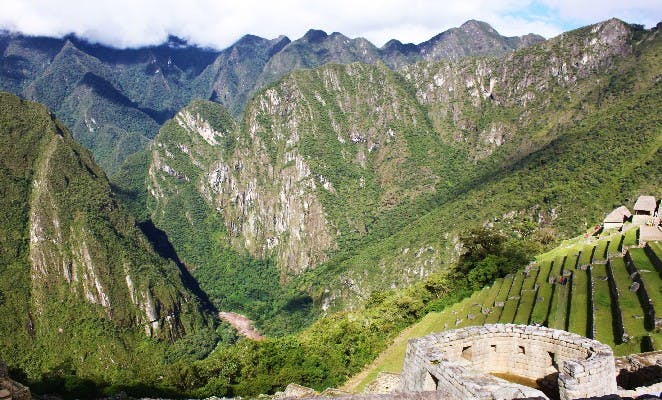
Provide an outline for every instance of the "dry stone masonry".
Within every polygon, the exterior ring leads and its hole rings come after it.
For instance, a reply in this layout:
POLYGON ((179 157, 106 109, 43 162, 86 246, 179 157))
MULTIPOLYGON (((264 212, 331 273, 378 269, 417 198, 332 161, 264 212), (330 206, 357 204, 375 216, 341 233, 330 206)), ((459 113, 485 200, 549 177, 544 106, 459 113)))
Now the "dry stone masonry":
POLYGON ((32 396, 29 388, 13 380, 9 377, 6 364, 0 359, 0 400, 32 400, 32 396))
POLYGON ((514 376, 542 384, 552 382, 558 384, 558 395, 561 400, 566 400, 601 396, 617 393, 615 363, 612 348, 597 341, 564 331, 544 327, 507 324, 497 324, 471 327, 438 333, 410 340, 407 351, 401 379, 401 391, 408 392, 439 390, 449 393, 455 398, 478 399, 549 398, 540 390, 510 382, 490 374, 514 376))

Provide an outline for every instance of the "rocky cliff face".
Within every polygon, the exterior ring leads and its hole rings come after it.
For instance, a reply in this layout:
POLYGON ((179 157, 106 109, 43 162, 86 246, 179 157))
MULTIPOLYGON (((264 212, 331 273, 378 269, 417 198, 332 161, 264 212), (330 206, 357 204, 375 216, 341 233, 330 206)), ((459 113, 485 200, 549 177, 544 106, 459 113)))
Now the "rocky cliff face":
POLYGON ((333 66, 294 74, 256 96, 249 104, 244 119, 237 129, 220 132, 209 130, 204 113, 196 112, 195 108, 182 110, 157 138, 153 151, 151 174, 153 199, 164 198, 159 182, 167 179, 190 183, 212 208, 222 215, 234 246, 248 251, 256 257, 273 257, 286 274, 296 274, 322 264, 332 251, 368 234, 380 214, 433 191, 441 180, 438 157, 448 155, 449 149, 441 150, 442 144, 417 103, 388 68, 357 64, 333 66), (195 171, 194 176, 170 167, 168 158, 189 164, 182 169, 195 171), (216 139, 223 136, 233 137, 231 149, 216 139), (168 133, 171 127, 184 136, 176 140, 168 133), (210 156, 202 160, 190 155, 204 153, 210 156))
POLYGON ((473 21, 458 28, 454 28, 420 45, 398 45, 394 42, 380 50, 364 38, 350 39, 339 33, 328 34, 318 30, 311 30, 295 42, 283 36, 271 40, 248 35, 226 49, 218 51, 190 46, 180 39, 174 38, 159 46, 121 50, 88 43, 71 35, 62 39, 23 36, 15 33, 0 32, 0 77, 0 88, 46 104, 70 127, 76 139, 92 150, 98 162, 107 172, 114 173, 129 155, 145 149, 163 123, 194 98, 208 99, 221 103, 235 116, 240 115, 251 96, 260 89, 297 69, 317 67, 330 62, 346 64, 359 61, 372 64, 380 61, 395 67, 425 59, 430 60, 467 55, 502 54, 520 46, 543 40, 539 37, 524 39, 502 37, 486 24, 473 21))
POLYGON ((627 57, 632 54, 631 32, 628 26, 621 21, 613 19, 595 25, 564 34, 528 49, 512 53, 498 60, 492 58, 463 60, 437 63, 422 63, 403 67, 400 71, 404 77, 416 90, 416 99, 432 108, 431 117, 439 131, 458 143, 465 143, 472 153, 474 160, 480 160, 492 154, 496 148, 515 140, 519 146, 522 139, 532 139, 525 131, 544 127, 567 118, 566 112, 561 111, 566 104, 578 101, 590 87, 581 81, 592 75, 608 72, 616 57, 627 57), (544 111, 556 106, 560 113, 554 115, 553 122, 534 110, 544 111))
POLYGON ((23 101, 4 92, 0 97, 2 127, 0 158, 2 162, 3 212, 3 268, 0 272, 0 314, 3 339, 0 350, 17 365, 28 370, 71 358, 75 365, 90 363, 92 371, 100 363, 110 363, 124 369, 128 350, 140 336, 173 341, 204 326, 207 319, 196 297, 185 288, 176 265, 157 256, 132 219, 115 201, 104 173, 94 162, 91 154, 74 141, 62 123, 54 119, 43 106, 23 101), (30 353, 37 353, 27 364, 20 365, 30 353))

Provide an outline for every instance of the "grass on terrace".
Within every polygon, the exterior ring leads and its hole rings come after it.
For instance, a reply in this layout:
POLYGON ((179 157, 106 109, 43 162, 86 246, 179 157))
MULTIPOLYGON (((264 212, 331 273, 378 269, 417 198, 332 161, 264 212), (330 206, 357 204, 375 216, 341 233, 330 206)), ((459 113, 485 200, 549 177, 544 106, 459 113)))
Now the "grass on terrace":
POLYGON ((589 289, 588 271, 579 269, 574 271, 571 281, 570 308, 568 324, 568 330, 586 336, 590 337, 592 333, 588 316, 592 314, 591 305, 588 291, 589 289))
POLYGON ((598 340, 613 347, 621 339, 615 337, 615 333, 613 327, 614 321, 613 311, 618 312, 615 308, 612 312, 612 298, 609 285, 607 267, 605 264, 594 264, 591 271, 592 283, 592 288, 594 333, 594 337, 598 340))

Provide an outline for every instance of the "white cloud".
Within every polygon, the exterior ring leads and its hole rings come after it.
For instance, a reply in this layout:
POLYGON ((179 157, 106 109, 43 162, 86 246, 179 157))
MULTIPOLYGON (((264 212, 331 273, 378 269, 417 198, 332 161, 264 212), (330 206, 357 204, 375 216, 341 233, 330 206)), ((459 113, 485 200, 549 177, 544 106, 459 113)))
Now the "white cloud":
POLYGON ((163 42, 169 33, 185 38, 199 45, 224 48, 248 33, 270 38, 283 34, 295 39, 301 36, 310 28, 322 29, 328 32, 339 31, 350 37, 365 37, 380 46, 392 37, 404 42, 420 43, 441 32, 471 19, 484 20, 504 35, 520 35, 532 32, 548 37, 553 36, 567 29, 596 22, 615 16, 628 21, 654 25, 662 16, 662 0, 606 0, 598 2, 586 0, 504 0, 500 1, 478 0, 443 1, 433 0, 338 0, 330 1, 308 0, 286 0, 275 2, 255 0, 60 0, 0 0, 0 27, 35 35, 49 35, 60 36, 72 32, 91 40, 120 47, 132 47, 163 42))

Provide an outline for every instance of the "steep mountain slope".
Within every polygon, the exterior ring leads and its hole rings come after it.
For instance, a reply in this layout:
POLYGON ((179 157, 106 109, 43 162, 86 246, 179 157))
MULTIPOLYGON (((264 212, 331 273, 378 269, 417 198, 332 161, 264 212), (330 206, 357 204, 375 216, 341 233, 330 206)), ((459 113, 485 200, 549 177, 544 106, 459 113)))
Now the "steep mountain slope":
POLYGON ((469 20, 457 28, 452 28, 418 45, 422 58, 427 61, 436 61, 446 59, 456 59, 469 56, 497 56, 519 48, 526 47, 544 41, 541 36, 533 34, 517 37, 504 37, 497 32, 487 23, 474 20, 469 20))
POLYGON ((246 35, 227 49, 223 50, 209 66, 195 79, 196 91, 198 97, 211 100, 223 104, 235 116, 240 114, 249 97, 256 88, 256 79, 263 71, 268 61, 291 42, 289 38, 283 36, 270 40, 251 35, 246 35), (203 95, 208 92, 211 87, 211 95, 203 95))
MULTIPOLYGON (((451 264, 462 248, 457 234, 468 226, 490 223, 547 244, 557 233, 574 232, 583 225, 575 216, 595 214, 596 204, 606 209, 643 189, 655 189, 661 180, 655 167, 660 144, 655 95, 659 89, 656 66, 659 33, 639 31, 618 20, 609 20, 513 53, 502 59, 478 58, 415 64, 394 72, 382 65, 351 64, 346 66, 333 65, 294 73, 255 95, 234 133, 215 134, 205 127, 205 113, 175 118, 182 127, 188 117, 188 136, 199 142, 173 140, 163 132, 156 139, 150 171, 155 204, 169 201, 157 187, 168 181, 194 188, 200 198, 223 219, 225 239, 234 249, 272 260, 291 287, 304 288, 317 304, 325 309, 360 303, 374 291, 405 286, 451 264), (188 154, 204 153, 213 157, 193 158, 188 154), (613 113, 624 119, 606 118, 613 113)), ((174 235, 176 227, 165 229, 174 235)))
POLYGON ((444 143, 429 124, 423 111, 396 75, 386 67, 363 64, 350 64, 294 73, 255 97, 250 103, 238 130, 214 130, 205 120, 213 119, 213 104, 206 104, 207 110, 182 111, 157 136, 152 152, 150 171, 150 191, 156 204, 170 200, 163 187, 171 181, 194 186, 206 202, 222 216, 235 248, 248 250, 254 257, 274 259, 285 277, 315 267, 326 260, 330 251, 351 246, 368 232, 378 219, 423 195, 435 192, 437 185, 451 185, 461 174, 464 156, 453 149, 452 143, 444 143), (184 141, 174 139, 170 133, 175 122, 189 135, 184 141))
MULTIPOLYGON (((457 235, 472 225, 491 225, 545 242, 553 241, 556 235, 568 235, 586 227, 586 221, 600 220, 603 209, 610 209, 642 193, 660 194, 662 151, 662 132, 660 128, 660 90, 659 69, 661 38, 656 30, 646 33, 631 30, 620 21, 612 20, 565 34, 547 43, 512 54, 512 64, 504 63, 504 69, 522 65, 522 76, 513 82, 511 75, 497 75, 492 77, 506 83, 499 93, 506 94, 510 83, 521 92, 510 97, 515 104, 511 110, 528 101, 527 107, 520 108, 518 113, 510 114, 507 95, 497 103, 485 104, 491 96, 479 92, 476 81, 463 76, 459 79, 466 100, 447 103, 440 101, 430 106, 431 119, 458 120, 458 127, 448 122, 435 124, 446 128, 459 143, 466 143, 477 156, 489 149, 491 156, 475 164, 482 173, 454 188, 450 196, 440 198, 434 210, 384 240, 371 243, 346 259, 338 258, 315 271, 318 276, 312 286, 325 288, 326 304, 337 298, 366 298, 374 288, 388 289, 388 284, 375 285, 374 265, 387 265, 395 272, 415 266, 431 271, 440 268, 456 258, 461 248, 457 235), (512 135, 505 144, 489 141, 496 129, 489 128, 502 118, 511 124, 503 131, 512 135), (566 75, 558 75, 554 64, 546 60, 577 57, 566 61, 566 75), (555 53, 560 46, 568 46, 569 50, 555 53), (447 111, 439 113, 442 103, 447 111)), ((440 74, 431 73, 428 82, 411 79, 426 90, 441 86, 430 82, 444 82, 440 74)), ((420 64, 420 70, 449 71, 447 64, 420 64)), ((457 94, 458 87, 449 87, 444 95, 457 94)), ((479 77, 483 67, 471 70, 479 77)), ((428 92, 418 91, 423 100, 428 92)), ((404 69, 405 76, 413 70, 404 69)))
POLYGON ((202 309, 200 300, 184 287, 180 272, 174 264, 159 257, 135 225, 135 221, 115 201, 104 173, 94 162, 91 154, 74 140, 64 126, 42 105, 24 101, 9 93, 0 93, 0 181, 2 218, 0 224, 0 334, 0 356, 13 368, 22 369, 30 379, 39 381, 44 373, 49 376, 72 374, 95 382, 127 384, 139 378, 146 384, 154 381, 162 363, 164 343, 198 333, 213 334, 213 320, 202 309))
POLYGON ((299 40, 292 42, 286 37, 269 40, 250 35, 244 37, 222 52, 188 45, 185 41, 171 36, 166 44, 141 48, 123 50, 92 44, 70 35, 62 39, 24 36, 5 32, 0 34, 0 89, 8 91, 47 104, 71 128, 75 138, 91 149, 100 165, 108 172, 116 172, 127 156, 145 149, 148 141, 155 136, 159 126, 194 98, 210 99, 224 105, 233 115, 239 116, 252 94, 295 69, 316 67, 330 62, 342 63, 383 61, 392 67, 424 58, 438 59, 438 57, 472 54, 499 54, 522 43, 532 43, 543 39, 539 37, 528 41, 502 37, 484 23, 464 24, 456 33, 437 37, 425 45, 389 46, 379 50, 365 39, 349 39, 338 33, 328 35, 321 31, 312 30, 299 40), (465 25, 476 25, 478 29, 466 30, 465 25))
POLYGON ((147 141, 156 134, 161 123, 199 94, 192 94, 192 82, 213 59, 213 52, 191 47, 181 48, 173 42, 160 46, 134 50, 118 50, 88 43, 71 36, 61 39, 35 38, 12 34, 2 36, 3 51, 2 80, 1 88, 46 104, 71 128, 77 140, 92 150, 100 164, 108 171, 114 171, 128 155, 145 148, 147 141))

